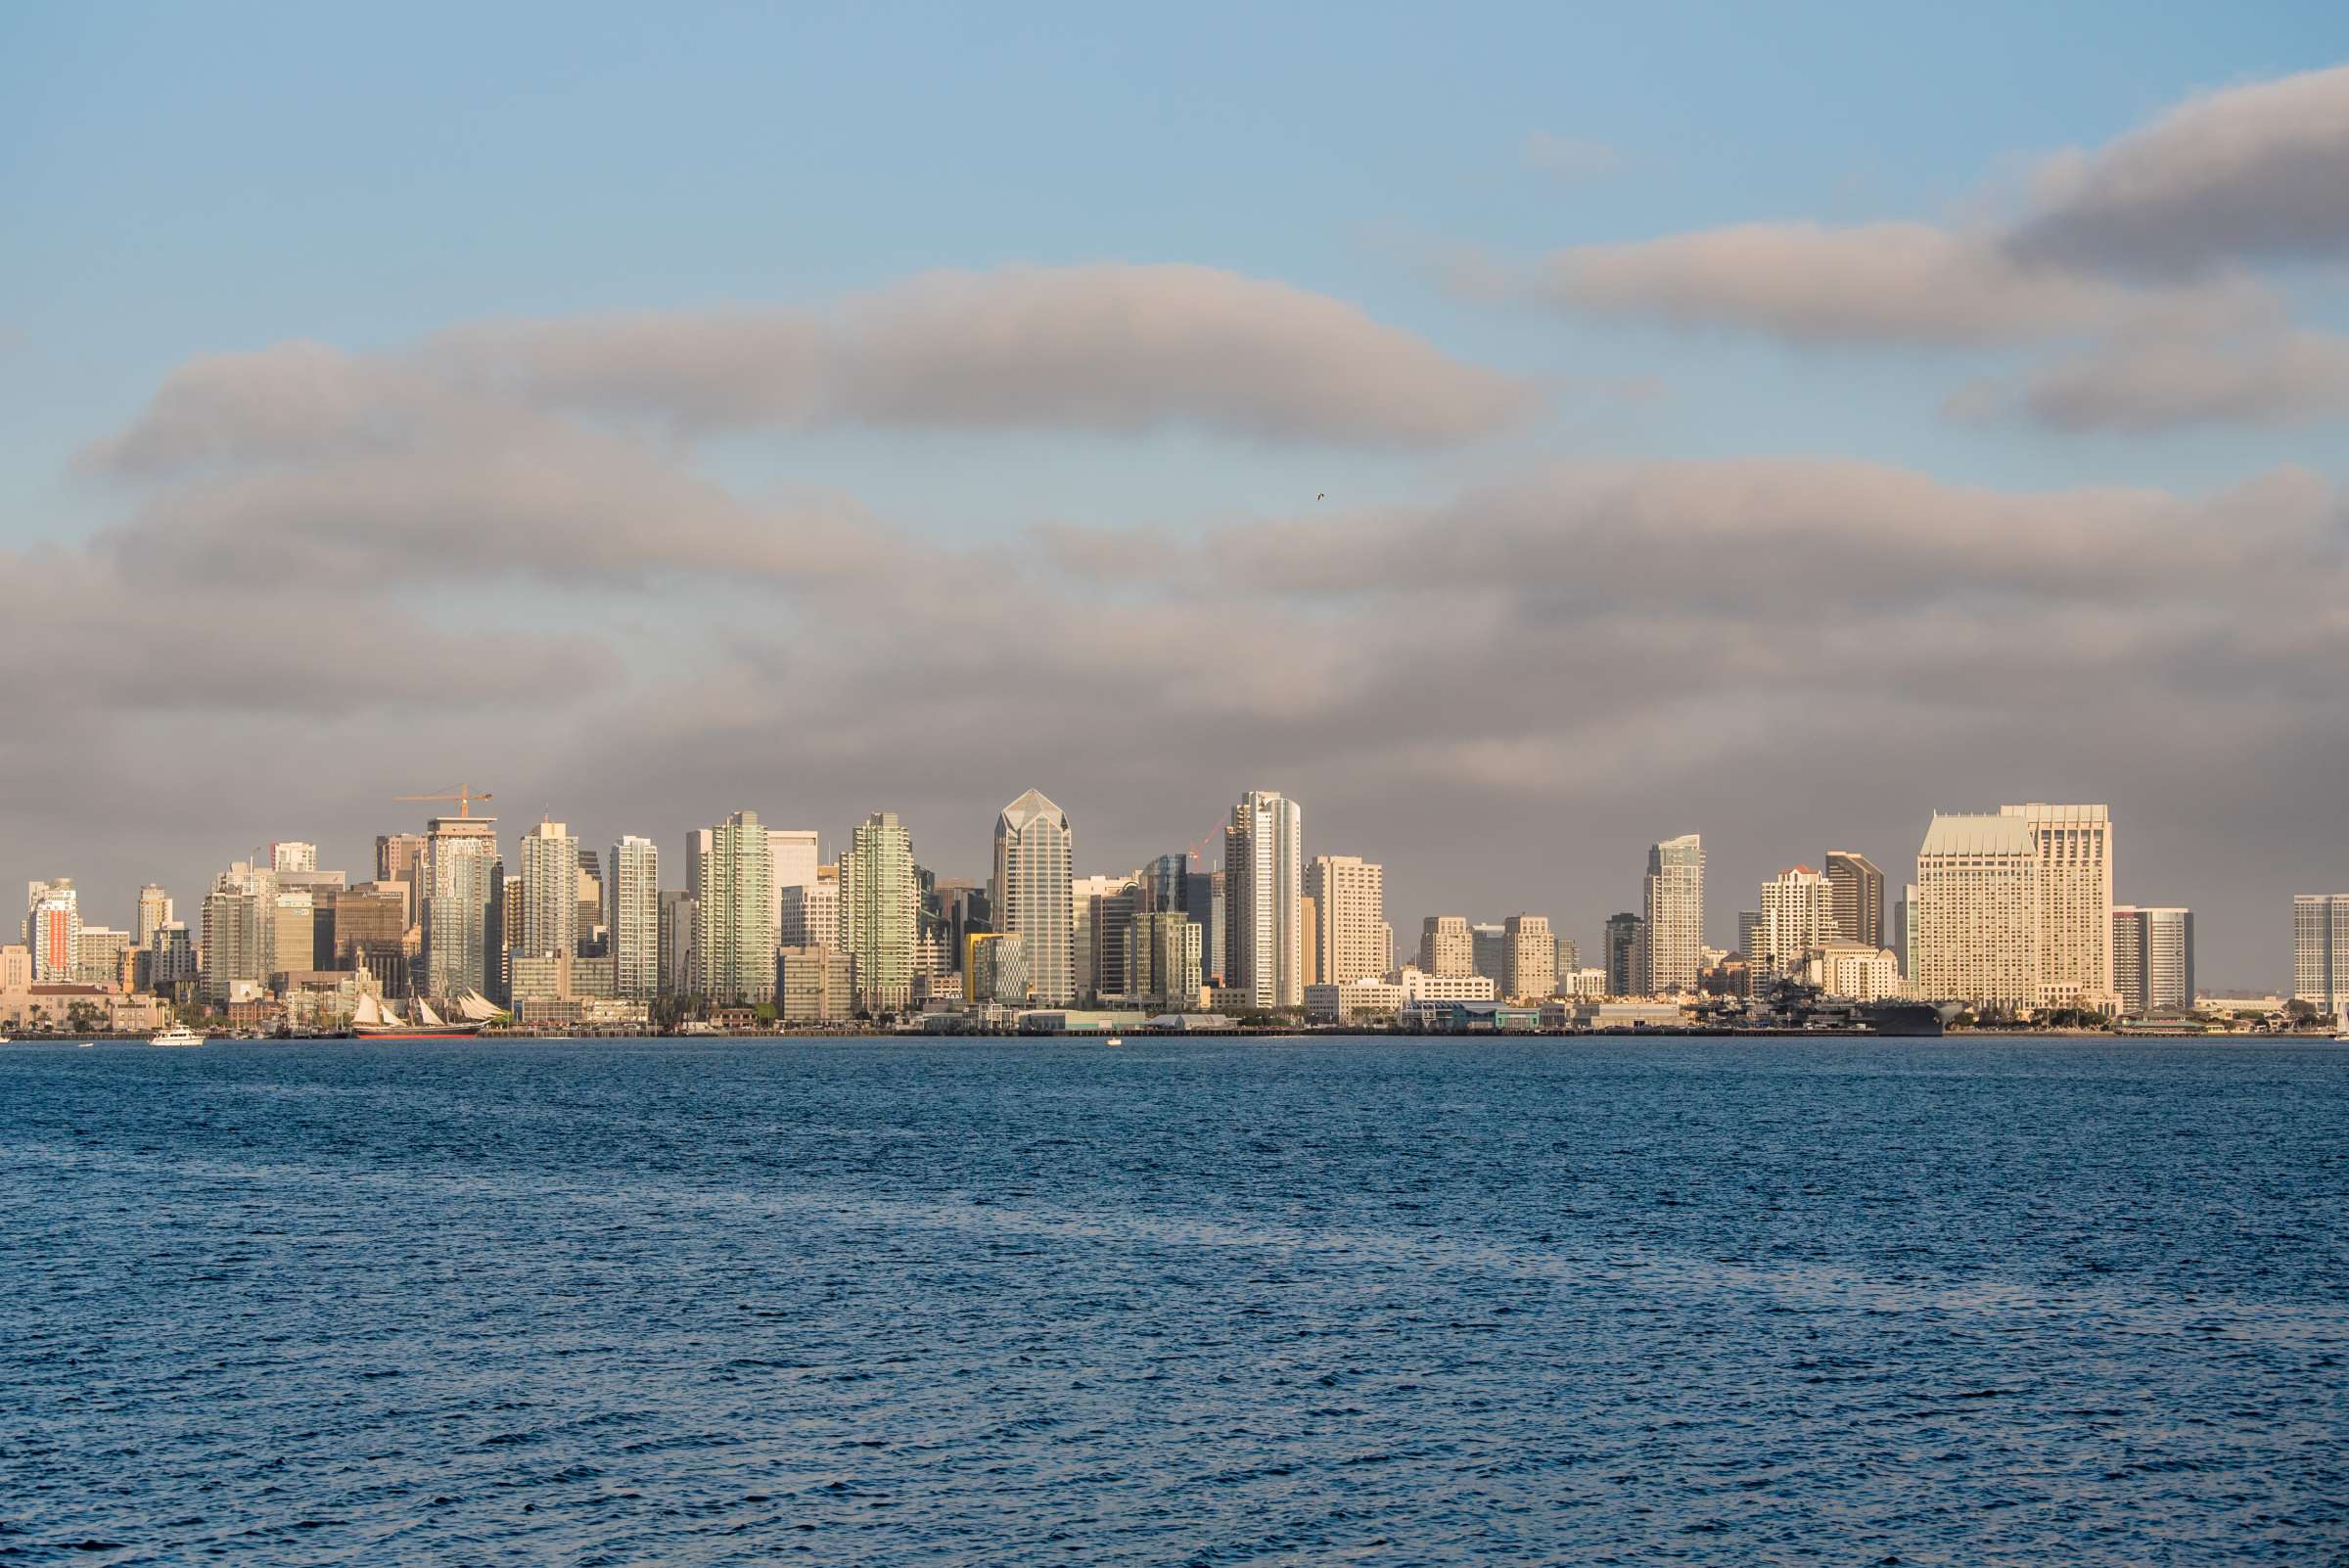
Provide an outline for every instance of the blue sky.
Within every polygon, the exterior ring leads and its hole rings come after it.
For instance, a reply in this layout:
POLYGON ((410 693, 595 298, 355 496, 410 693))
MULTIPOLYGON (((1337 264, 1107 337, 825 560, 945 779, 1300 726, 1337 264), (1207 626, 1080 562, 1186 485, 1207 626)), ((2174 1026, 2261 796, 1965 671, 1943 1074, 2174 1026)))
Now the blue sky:
POLYGON ((1632 898, 1644 842, 1698 826, 1715 845, 1717 941, 1761 875, 1844 840, 1899 872, 1929 811, 2027 798, 2108 799, 2138 834, 2121 896, 2202 906, 2204 944, 2251 982, 2272 962, 2276 903, 2302 875, 2349 882, 2289 849, 2337 768, 2344 408, 2349 408, 2349 236, 2292 177, 2349 190, 2349 7, 2312 5, 1350 7, 663 8, 577 5, 405 8, 16 5, 0 20, 0 551, 16 636, 75 650, 64 698, 25 675, 1 716, 55 743, 0 765, 0 874, 42 874, 74 810, 142 813, 133 785, 82 798, 89 775, 173 757, 190 816, 87 853, 86 876, 127 891, 159 864, 188 891, 250 842, 382 831, 381 782, 354 762, 256 780, 244 761, 395 729, 598 834, 681 829, 746 804, 837 834, 867 808, 902 808, 943 872, 974 871, 994 805, 1035 783, 1071 808, 1105 869, 1162 853, 1251 786, 1297 793, 1315 848, 1385 855, 1396 916, 1543 908, 1585 940, 1632 898), (154 673, 225 635, 203 612, 250 592, 253 638, 319 604, 363 609, 271 689, 158 702, 154 673), (2137 149, 2170 178, 2240 122, 2300 159, 2179 195, 2143 258, 2095 201, 2137 149), (1104 365, 991 315, 1027 270, 1046 323, 1103 309, 1182 320, 1236 360, 1226 374, 1148 336, 1103 338, 1104 365), (758 401, 801 370, 772 344, 863 307, 806 414, 758 401), (1818 230, 1814 259, 1696 254, 1743 224, 1818 230), (1012 646, 1066 664, 1041 697, 971 674, 1012 646), (614 727, 705 760, 684 787, 637 753, 580 739, 614 727), (462 682, 457 627, 506 636, 484 663, 543 690, 462 682), (1449 839, 1426 829, 1429 791, 1467 788, 1479 805, 1449 839), (2089 259, 2007 267, 2043 219, 2089 259), (1034 777, 1036 715, 1077 732, 1051 777, 1034 777), (969 295, 924 315, 913 280, 944 270, 969 295), (1176 787, 1148 761, 1169 745, 1199 772, 1176 787), (1132 394, 1157 412, 1097 418, 1084 402, 1132 394), (704 312, 719 331, 679 348, 670 327, 704 312), (480 361, 451 362, 449 333, 486 335, 480 361), (752 373, 712 369, 740 331, 752 373), (924 401, 957 364, 979 384, 924 401), (610 317, 653 324, 616 347, 610 317))

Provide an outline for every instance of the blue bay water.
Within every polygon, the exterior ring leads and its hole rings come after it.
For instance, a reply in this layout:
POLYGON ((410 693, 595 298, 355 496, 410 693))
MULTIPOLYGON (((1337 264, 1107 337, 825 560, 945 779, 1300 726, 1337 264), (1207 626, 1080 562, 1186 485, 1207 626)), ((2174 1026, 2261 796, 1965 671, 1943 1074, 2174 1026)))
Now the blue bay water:
POLYGON ((1973 1041, 1394 1041, 277 1044, 0 1048, 0 1563, 1158 1563, 1392 1562, 2109 1564, 2349 1561, 2349 1050, 2328 1044, 1973 1041))

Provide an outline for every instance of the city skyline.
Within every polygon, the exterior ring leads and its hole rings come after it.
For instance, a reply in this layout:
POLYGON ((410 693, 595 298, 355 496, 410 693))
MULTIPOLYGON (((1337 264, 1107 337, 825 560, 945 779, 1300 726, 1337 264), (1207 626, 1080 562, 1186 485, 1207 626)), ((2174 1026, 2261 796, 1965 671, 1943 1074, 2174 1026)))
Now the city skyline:
MULTIPOLYGON (((1484 918, 1491 910, 1453 908, 1407 917, 1399 943, 1384 859, 1330 851, 1312 836, 1299 806, 1276 792, 1245 791, 1223 829, 1174 853, 1152 856, 1127 870, 1073 872, 1090 861, 1065 810, 1032 787, 994 814, 987 860, 976 877, 934 862, 957 853, 927 850, 893 811, 869 813, 819 865, 820 830, 777 827, 748 808, 730 813, 714 828, 688 829, 683 838, 682 889, 665 888, 659 840, 631 833, 622 834, 606 853, 608 882, 598 881, 596 853, 566 823, 547 818, 511 830, 509 847, 493 814, 428 817, 426 834, 378 833, 371 862, 377 877, 406 868, 411 846, 452 840, 460 850, 481 850, 462 860, 486 889, 490 872, 503 871, 503 892, 487 918, 505 923, 496 941, 518 954, 544 956, 582 943, 590 927, 621 932, 619 879, 626 866, 631 937, 609 947, 618 975, 633 975, 620 994, 651 996, 646 978, 659 967, 656 904, 681 897, 691 917, 694 985, 723 994, 731 989, 717 974, 764 974, 756 950, 713 958, 712 937, 723 929, 735 934, 721 941, 794 945, 794 932, 825 945, 836 942, 838 889, 857 887, 865 836, 882 830, 900 863, 941 888, 978 889, 992 906, 997 931, 1019 932, 1020 922, 996 901, 1003 884, 1006 845, 1034 826, 1027 853, 1045 884, 1036 910, 1068 910, 1070 891, 1080 896, 1063 929, 1074 959, 1067 991, 1045 976, 1038 1005, 1064 1004, 1089 992, 1085 898, 1136 896, 1135 908, 1184 909, 1178 885, 1153 889, 1152 880, 1210 872, 1224 878, 1217 849, 1246 843, 1246 824, 1261 825, 1288 900, 1283 916, 1277 895, 1264 930, 1285 930, 1298 966, 1288 979, 1262 982, 1286 999, 1267 1005, 1295 1006, 1311 984, 1391 975, 1395 965, 1428 967, 1426 935, 1442 917, 1465 956, 1447 961, 1497 976, 1519 966, 1515 929, 1521 920, 1535 920, 1542 945, 1571 944, 1603 972, 1612 969, 1607 932, 1621 914, 1594 922, 1595 941, 1537 898, 1499 922, 1484 918), (737 919, 722 928, 701 898, 714 877, 740 876, 737 919), (551 865, 556 887, 578 886, 576 899, 549 899, 542 881, 551 865), (832 896, 818 911, 801 908, 801 889, 819 890, 832 896), (731 859, 713 859, 714 849, 740 840, 731 859), (1326 970, 1332 950, 1349 955, 1326 970), (1373 954, 1392 955, 1392 964, 1373 963, 1373 954)), ((2122 967, 2120 916, 2143 911, 2185 920, 2181 955, 2187 973, 2206 989, 2236 989, 2236 982, 2197 973, 2199 942, 2191 902, 2150 906, 2114 896, 2114 878, 2113 816, 2108 806, 2006 805, 1990 814, 1932 813, 1914 861, 1927 888, 1935 887, 1935 866, 1954 865, 1978 880, 1984 856, 2007 855, 1989 886, 1970 879, 1957 895, 1945 878, 1921 970, 1907 946, 1889 952, 1910 979, 2022 1006, 2105 1005, 2132 992, 2122 967), (1968 899, 1961 934, 1951 936, 1952 897, 1968 899), (1961 950, 1964 962, 2000 965, 1997 984, 1976 968, 1948 968, 1961 950), (2060 853, 2046 842, 2052 831, 2064 846, 2060 853)), ((1740 899, 1737 889, 1705 889, 1706 912, 1694 937, 1701 971, 1717 952, 1740 957, 1757 977, 1797 974, 1805 954, 1837 943, 1868 952, 1880 945, 1854 940, 1839 928, 1838 899, 1849 905, 1848 884, 1798 862, 1760 880, 1758 895, 1740 899), (1710 900, 1717 897, 1757 905, 1737 911, 1718 928, 1710 900)), ((325 925, 324 890, 342 891, 363 879, 323 863, 316 841, 272 841, 207 878, 193 903, 183 903, 167 885, 146 880, 134 894, 136 929, 143 934, 172 917, 176 904, 193 941, 205 944, 204 923, 215 917, 210 898, 225 889, 258 893, 251 937, 228 936, 254 954, 206 976, 207 986, 253 971, 303 967, 274 958, 275 933, 290 911, 266 906, 290 890, 300 899, 300 936, 288 939, 308 951, 310 886, 321 888, 318 919, 325 925), (261 868, 257 885, 247 873, 252 864, 261 868)), ((67 910, 72 929, 143 948, 148 944, 99 918, 82 879, 63 876, 28 879, 24 934, 29 963, 42 974, 41 932, 58 941, 57 909, 67 910)), ((1680 908, 1690 883, 1703 890, 1709 854, 1700 833, 1685 833, 1651 844, 1637 902, 1680 908), (1658 865, 1684 869, 1659 879, 1658 865)), ((421 980, 461 990, 473 984, 471 969, 452 983, 432 938, 433 900, 428 896, 414 907, 421 980)), ((1694 990, 1693 978, 1660 974, 1647 921, 1636 918, 1639 967, 1654 994, 1694 990)), ((911 961, 917 890, 909 879, 886 920, 904 951, 886 964, 911 961)), ((1884 874, 1862 853, 1838 849, 1824 856, 1842 879, 1855 862, 1873 878, 1884 874)), ((2305 977, 2265 972, 2238 989, 2289 991, 2305 977)), ((2148 944, 2181 942, 2175 932, 2160 938, 2131 936, 2140 945, 2126 960, 2141 965, 2140 991, 2154 981, 2142 967, 2148 944)), ((481 915, 457 915, 459 948, 482 946, 481 915)), ((1245 936, 1229 926, 1222 962, 1244 964, 1245 936)), ((2305 967, 2305 957, 2270 946, 2271 971, 2305 967)), ((964 956, 956 935, 936 952, 944 968, 958 968, 964 956)), ((1916 910, 1910 905, 1884 924, 1886 944, 1916 910)), ((766 975, 764 995, 752 984, 743 994, 771 998, 774 981, 766 975)), ((887 995, 900 994, 904 981, 888 981, 887 995)), ((1017 959, 1024 975, 1033 961, 1024 948, 1017 959)), ((433 876, 434 888, 449 880, 449 867, 433 876)), ((1193 910, 1203 932, 1208 929, 1204 910, 1193 910)), ((1218 965, 1211 957, 1202 970, 1212 978, 1218 965)), ((1683 923, 1677 945, 1692 940, 1683 923)), ((2305 943, 2294 915, 2293 942, 2305 943)), ((901 873, 883 870, 882 883, 901 873)))
POLYGON ((2337 693, 2348 383, 2348 17, 2310 7, 2191 19, 1997 6, 1874 33, 1802 8, 1754 36, 1662 7, 1608 23, 1566 11, 1226 21, 1252 40, 1236 55, 1158 21, 732 15, 679 19, 653 61, 625 29, 473 18, 460 59, 430 28, 359 45, 350 18, 53 9, 9 18, 0 100, 22 122, 0 307, 0 869, 46 877, 61 844, 115 927, 140 881, 192 896, 230 847, 296 830, 343 849, 385 830, 383 796, 459 770, 496 773, 508 814, 659 837, 753 804, 843 830, 878 804, 959 848, 963 823, 1036 786, 1079 815, 1092 868, 1131 866, 1218 828, 1226 789, 1271 780, 1313 811, 1313 844, 1383 858, 1397 913, 1539 907, 1583 942, 1623 909, 1621 849, 1700 827, 1714 943, 1773 871, 1850 847, 1899 874, 1927 812, 1996 800, 2113 801, 2140 849, 2114 898, 2192 906, 2214 983, 2271 973, 2276 908, 2349 876, 2321 851, 2349 742, 2337 693), (415 177, 418 105, 479 152, 415 177), (650 113, 610 115, 615 80, 650 113))

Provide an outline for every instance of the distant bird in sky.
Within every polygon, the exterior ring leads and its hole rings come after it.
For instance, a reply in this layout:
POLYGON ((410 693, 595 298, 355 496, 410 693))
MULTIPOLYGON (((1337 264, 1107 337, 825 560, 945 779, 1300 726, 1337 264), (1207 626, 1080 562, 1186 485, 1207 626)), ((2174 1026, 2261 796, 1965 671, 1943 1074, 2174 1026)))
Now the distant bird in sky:
POLYGON ((1317 492, 1315 499, 1317 502, 1325 498, 1325 492, 1317 492))

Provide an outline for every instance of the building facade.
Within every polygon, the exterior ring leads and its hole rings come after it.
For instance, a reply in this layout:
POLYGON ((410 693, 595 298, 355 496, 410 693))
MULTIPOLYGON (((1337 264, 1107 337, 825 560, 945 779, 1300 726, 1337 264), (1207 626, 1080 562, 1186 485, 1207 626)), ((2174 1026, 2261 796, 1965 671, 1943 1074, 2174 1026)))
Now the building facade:
POLYGON ((1342 985, 1360 979, 1383 977, 1387 970, 1386 934, 1382 865, 1350 855, 1313 857, 1307 868, 1303 898, 1312 900, 1313 911, 1312 984, 1342 985))
POLYGON ((2182 1014, 2191 1008, 2196 997, 2192 910, 2182 907, 2121 906, 2113 907, 2111 952, 2121 1010, 2131 1017, 2182 1014))
POLYGON ((1429 975, 1463 976, 1476 974, 1473 940, 1466 917, 1457 915, 1437 915, 1424 918, 1416 967, 1429 975))
POLYGON ((910 1005, 919 903, 910 835, 894 812, 875 812, 856 827, 851 850, 836 864, 840 903, 839 945, 853 961, 859 1009, 874 1014, 900 1012, 910 1005))
POLYGON ((738 810, 709 830, 696 848, 694 956, 696 968, 695 994, 718 1005, 753 1005, 771 1000, 775 978, 775 936, 770 839, 755 810, 738 810))
POLYGON ((1830 941, 1843 940, 1835 905, 1836 888, 1827 876, 1811 868, 1799 865, 1781 871, 1763 883, 1750 933, 1740 932, 1740 945, 1754 981, 1797 974, 1810 952, 1830 941))
POLYGON ((1544 998, 1554 993, 1557 978, 1557 944, 1546 916, 1519 913, 1504 921, 1504 949, 1503 966, 1506 977, 1499 990, 1510 998, 1544 998))
POLYGON ((1885 877, 1866 856, 1856 852, 1830 850, 1824 853, 1823 875, 1832 888, 1832 914, 1842 940, 1880 949, 1886 945, 1885 877))
POLYGON ((649 1000, 660 992, 659 856, 657 844, 647 836, 625 835, 609 848, 606 881, 608 949, 614 965, 616 996, 624 1000, 649 1000))
POLYGON ((2041 989, 2038 945, 2040 851, 2024 819, 2017 814, 1935 814, 1919 851, 1912 990, 1923 999, 2015 1008, 2035 1004, 2041 989))
POLYGON ((575 956, 580 948, 579 892, 582 870, 579 844, 564 824, 544 819, 521 838, 518 849, 520 874, 519 928, 508 945, 513 951, 538 958, 575 956))
POLYGON ((1704 887, 1705 857, 1699 834, 1684 834, 1651 846, 1645 882, 1644 935, 1647 953, 1646 993, 1664 995, 1696 992, 1703 967, 1704 887))
POLYGON ((1002 808, 994 827, 989 899, 996 932, 1022 938, 1027 982, 1036 1006, 1063 1007, 1078 1001, 1073 887, 1073 831, 1062 808, 1033 788, 1002 808))
POLYGON ((1250 791, 1236 804, 1224 832, 1224 868, 1227 899, 1225 985, 1246 994, 1257 1009, 1303 1008, 1303 933, 1300 928, 1303 872, 1301 807, 1275 792, 1250 791))
POLYGON ((2108 1011, 2118 1005, 2110 949, 2113 870, 2113 826, 2107 806, 2032 804, 2001 807, 2001 813, 2023 821, 2040 860, 2037 888, 2038 963, 2034 1001, 2042 1007, 2079 1006, 2108 1011))

